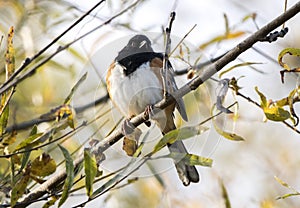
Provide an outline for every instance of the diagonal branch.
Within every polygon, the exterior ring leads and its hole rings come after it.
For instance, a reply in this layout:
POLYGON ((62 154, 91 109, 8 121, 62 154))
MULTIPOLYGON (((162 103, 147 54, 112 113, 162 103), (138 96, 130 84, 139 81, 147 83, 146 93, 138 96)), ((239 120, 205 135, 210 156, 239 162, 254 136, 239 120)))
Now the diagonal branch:
MULTIPOLYGON (((173 94, 174 98, 172 97, 168 97, 158 103, 154 106, 162 109, 175 102, 175 98, 181 97, 193 90, 194 90, 220 70, 226 65, 237 58, 239 55, 250 48, 257 42, 262 38, 268 35, 268 34, 300 12, 300 1, 289 9, 283 14, 279 16, 275 19, 250 36, 228 52, 221 58, 208 67, 203 69, 202 74, 196 77, 173 94)), ((66 172, 67 171, 63 170, 38 187, 26 196, 16 207, 24 207, 32 201, 37 199, 48 193, 48 191, 54 188, 66 178, 66 172)), ((123 136, 121 130, 119 129, 107 137, 97 144, 97 146, 93 148, 94 152, 104 151, 121 139, 123 136)), ((149 114, 142 113, 137 116, 131 119, 131 123, 135 126, 137 126, 149 119, 149 114)), ((83 160, 83 154, 74 161, 75 167, 79 166, 83 160)))

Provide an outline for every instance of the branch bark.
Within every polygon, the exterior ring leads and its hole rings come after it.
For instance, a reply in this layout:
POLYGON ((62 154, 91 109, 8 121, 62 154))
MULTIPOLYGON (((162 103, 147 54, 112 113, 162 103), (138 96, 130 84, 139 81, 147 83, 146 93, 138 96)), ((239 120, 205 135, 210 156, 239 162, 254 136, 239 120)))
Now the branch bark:
MULTIPOLYGON (((208 67, 203 69, 202 74, 196 77, 173 94, 174 97, 177 98, 181 97, 193 90, 194 90, 220 70, 226 65, 234 60, 242 53, 253 46, 254 44, 258 42, 264 37, 281 25, 293 17, 300 12, 300 1, 295 5, 266 25, 240 43, 232 49, 221 58, 208 67)), ((39 186, 25 197, 16 207, 23 207, 27 205, 32 201, 37 199, 41 197, 45 194, 50 190, 63 181, 66 177, 66 171, 62 171, 55 175, 47 181, 39 186)), ((104 139, 95 146, 92 151, 96 152, 100 151, 102 152, 106 150, 118 141, 123 137, 121 130, 119 129, 109 136, 104 139)), ((138 126, 144 122, 149 119, 149 114, 142 113, 137 116, 131 119, 131 123, 135 126, 138 126)), ((158 103, 154 106, 162 109, 175 102, 175 99, 171 97, 168 97, 158 103)), ((74 161, 75 167, 78 167, 82 162, 84 158, 82 154, 78 159, 74 161)))

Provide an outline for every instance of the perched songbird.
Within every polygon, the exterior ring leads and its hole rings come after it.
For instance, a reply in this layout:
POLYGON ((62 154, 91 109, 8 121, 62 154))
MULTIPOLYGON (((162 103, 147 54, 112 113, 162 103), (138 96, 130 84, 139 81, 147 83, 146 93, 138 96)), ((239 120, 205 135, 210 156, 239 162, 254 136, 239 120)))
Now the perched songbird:
MULTIPOLYGON (((107 87, 110 97, 115 106, 129 119, 134 116, 144 112, 146 108, 155 104, 164 97, 162 69, 163 65, 163 54, 154 52, 151 46, 151 42, 145 35, 137 35, 130 39, 127 45, 120 51, 112 64, 111 64, 106 77, 107 87)), ((169 106, 163 110, 151 117, 156 123, 161 130, 162 134, 165 134, 172 130, 176 129, 173 118, 173 112, 176 107, 184 120, 187 120, 186 110, 182 99, 180 97, 175 104, 169 106)), ((179 177, 185 186, 189 185, 192 182, 199 182, 199 176, 195 166, 190 166, 179 160, 180 161, 174 161, 179 177)), ((172 91, 176 91, 177 87, 174 78, 171 64, 169 61, 168 66, 168 76, 166 82, 168 94, 172 95, 172 91)), ((176 141, 176 142, 167 146, 171 152, 188 153, 182 141, 176 141)))

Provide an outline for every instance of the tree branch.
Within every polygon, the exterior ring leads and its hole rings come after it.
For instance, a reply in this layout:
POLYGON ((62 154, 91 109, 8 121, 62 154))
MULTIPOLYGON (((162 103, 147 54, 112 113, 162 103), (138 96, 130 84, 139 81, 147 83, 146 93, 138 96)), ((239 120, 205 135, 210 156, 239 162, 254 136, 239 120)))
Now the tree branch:
MULTIPOLYGON (((13 125, 6 128, 6 133, 9 133, 16 130, 23 130, 27 129, 44 122, 48 122, 53 121, 56 119, 57 115, 55 114, 56 112, 54 109, 57 109, 61 106, 58 106, 56 107, 48 112, 43 114, 36 118, 13 125)), ((108 94, 107 94, 90 103, 86 104, 82 106, 76 107, 74 109, 76 113, 77 114, 81 113, 86 110, 99 104, 106 102, 109 98, 108 94)))
MULTIPOLYGON (((203 69, 202 73, 196 77, 173 94, 174 98, 172 97, 168 97, 158 103, 154 106, 162 109, 175 102, 175 98, 181 97, 193 90, 194 90, 229 63, 234 60, 242 53, 253 46, 257 42, 262 38, 268 35, 268 34, 300 12, 300 1, 284 13, 250 36, 235 47, 227 53, 221 58, 208 67, 203 69)), ((16 207, 23 207, 29 204, 33 200, 40 198, 50 190, 63 181, 66 177, 66 172, 67 171, 63 170, 49 179, 34 190, 25 197, 16 207)), ((94 153, 99 151, 103 152, 118 141, 123 137, 121 130, 119 129, 109 136, 104 139, 96 145, 93 149, 94 153)), ((149 119, 149 114, 142 113, 137 116, 131 119, 131 123, 135 126, 137 126, 141 124, 145 121, 149 119)), ((83 154, 74 161, 75 167, 79 166, 83 160, 83 154)))

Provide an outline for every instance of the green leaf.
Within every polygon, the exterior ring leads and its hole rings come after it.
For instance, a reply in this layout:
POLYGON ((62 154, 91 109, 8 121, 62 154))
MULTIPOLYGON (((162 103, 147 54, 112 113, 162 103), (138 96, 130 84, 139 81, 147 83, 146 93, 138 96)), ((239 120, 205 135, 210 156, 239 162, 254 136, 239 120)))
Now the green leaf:
POLYGON ((233 66, 232 66, 227 69, 223 71, 219 74, 219 78, 221 78, 224 74, 229 72, 234 69, 239 67, 248 66, 256 64, 263 64, 259 62, 242 62, 244 63, 237 64, 233 66))
MULTIPOLYGON (((22 172, 23 168, 24 169, 28 163, 31 152, 32 151, 29 151, 22 154, 21 166, 19 172, 22 172)), ((26 148, 25 150, 27 150, 26 148)))
POLYGON ((177 152, 171 152, 171 153, 163 157, 173 158, 176 161, 182 161, 187 165, 191 166, 198 165, 202 166, 211 167, 212 165, 213 160, 209 158, 204 157, 193 154, 189 154, 177 152))
POLYGON ((24 194, 27 187, 27 185, 30 179, 30 169, 27 169, 23 175, 22 175, 20 179, 13 187, 11 193, 11 207, 13 207, 15 206, 19 198, 24 194))
POLYGON ((36 176, 43 177, 47 176, 55 172, 56 170, 56 164, 54 160, 47 153, 43 153, 42 155, 34 159, 31 164, 31 174, 36 176))
POLYGON ((38 125, 34 125, 29 135, 30 136, 37 134, 37 129, 38 131, 37 126, 38 125))
POLYGON ((296 56, 300 57, 300 49, 298 48, 287 48, 283 49, 279 54, 278 57, 278 63, 285 69, 289 71, 291 70, 290 66, 282 61, 283 57, 287 54, 294 56, 296 56))
POLYGON ((90 153, 90 150, 86 149, 84 149, 84 163, 85 179, 85 183, 87 195, 88 196, 90 197, 92 195, 93 191, 93 186, 94 180, 96 176, 97 172, 97 165, 95 156, 90 153))
POLYGON ((87 71, 78 81, 73 87, 71 90, 71 91, 65 100, 64 103, 65 104, 67 105, 70 104, 71 99, 74 93, 80 85, 86 78, 87 76, 87 71))
POLYGON ((42 136, 44 134, 42 133, 39 133, 31 135, 29 137, 24 140, 18 145, 17 146, 15 150, 16 151, 24 148, 31 145, 34 140, 42 136))
MULTIPOLYGON (((9 115, 9 107, 7 104, 4 108, 0 117, 0 135, 3 135, 5 132, 5 130, 7 126, 9 115)), ((5 97, 7 96, 2 96, 5 97)))
POLYGON ((66 164, 66 172, 67 176, 65 180, 65 181, 61 198, 59 202, 58 207, 59 207, 65 202, 69 195, 69 191, 71 190, 73 184, 74 178, 74 167, 73 160, 70 154, 67 149, 66 149, 62 146, 58 144, 58 145, 64 156, 66 164))
POLYGON ((151 152, 155 153, 162 149, 164 147, 168 144, 173 144, 175 141, 187 139, 199 134, 203 133, 206 129, 202 127, 196 126, 194 127, 185 127, 173 130, 164 135, 160 141, 156 144, 153 151, 151 152))

